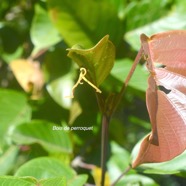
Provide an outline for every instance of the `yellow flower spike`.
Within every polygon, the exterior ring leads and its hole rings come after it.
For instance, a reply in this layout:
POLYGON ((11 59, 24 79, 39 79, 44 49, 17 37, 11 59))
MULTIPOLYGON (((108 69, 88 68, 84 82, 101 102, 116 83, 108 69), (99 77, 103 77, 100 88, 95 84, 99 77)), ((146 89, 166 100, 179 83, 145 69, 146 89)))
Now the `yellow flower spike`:
POLYGON ((84 80, 86 82, 96 90, 96 92, 101 93, 103 92, 93 84, 88 80, 87 80, 85 76, 87 72, 87 70, 86 69, 82 67, 81 69, 80 67, 80 74, 78 79, 76 83, 72 88, 72 95, 70 96, 66 96, 66 98, 74 98, 74 91, 79 84, 83 84, 82 80, 84 80))

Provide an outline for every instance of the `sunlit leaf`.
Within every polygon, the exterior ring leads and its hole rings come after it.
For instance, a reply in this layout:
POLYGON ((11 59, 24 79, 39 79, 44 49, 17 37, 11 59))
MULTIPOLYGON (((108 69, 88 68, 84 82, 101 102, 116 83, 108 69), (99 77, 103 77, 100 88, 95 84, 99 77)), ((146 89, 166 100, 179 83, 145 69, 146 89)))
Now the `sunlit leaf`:
POLYGON ((68 1, 68 0, 61 1, 55 0, 47 0, 50 14, 53 21, 64 39, 70 47, 76 44, 80 44, 84 47, 88 48, 89 47, 93 47, 97 41, 101 39, 104 35, 109 34, 113 42, 116 43, 122 38, 123 28, 122 30, 122 25, 118 17, 116 10, 109 2, 105 1, 83 0, 79 1, 75 0, 68 1))
POLYGON ((65 177, 62 176, 60 177, 51 178, 47 179, 41 179, 43 180, 39 181, 39 185, 40 184, 43 186, 53 186, 51 185, 60 186, 66 186, 67 185, 65 177))
POLYGON ((40 158, 36 158, 26 163, 19 168, 16 173, 15 176, 31 176, 37 179, 42 179, 58 177, 63 176, 67 178, 65 179, 70 179, 74 177, 76 175, 74 170, 58 160, 51 158, 46 157, 42 157, 40 158))
POLYGON ((155 34, 149 38, 144 34, 140 36, 142 48, 141 49, 146 57, 148 70, 150 73, 148 80, 148 88, 146 92, 146 103, 150 119, 152 132, 143 139, 138 155, 132 164, 133 168, 144 163, 156 163, 168 161, 174 158, 184 152, 186 148, 185 142, 186 128, 186 122, 185 118, 186 114, 186 95, 185 97, 186 89, 186 57, 185 55, 186 47, 185 43, 186 39, 186 31, 182 30, 175 31, 169 31, 155 34), (165 66, 154 66, 155 62, 165 66))
POLYGON ((150 23, 144 26, 133 30, 127 33, 126 32, 125 38, 128 43, 136 50, 139 50, 140 46, 140 39, 139 39, 141 34, 144 33, 148 35, 152 35, 159 32, 171 30, 186 29, 185 21, 186 17, 186 14, 173 13, 161 18, 156 21, 150 23), (175 26, 176 24, 176 28, 175 26))
POLYGON ((40 68, 40 64, 37 62, 33 62, 32 60, 26 59, 16 59, 18 60, 13 60, 10 64, 11 69, 13 72, 18 82, 25 91, 29 93, 32 93, 32 97, 35 98, 39 97, 40 93, 41 95, 41 90, 42 88, 44 83, 44 79, 43 74, 40 68))
POLYGON ((61 40, 61 38, 57 30, 53 25, 48 15, 47 11, 37 4, 35 6, 35 12, 34 17, 32 23, 31 29, 30 31, 31 39, 34 45, 34 49, 32 52, 32 56, 33 56, 39 52, 40 50, 45 49, 55 44, 61 40))
POLYGON ((126 169, 129 165, 130 160, 130 156, 129 152, 128 152, 123 148, 114 142, 112 142, 111 145, 111 149, 112 155, 107 164, 108 168, 108 170, 110 177, 113 183, 113 181, 115 181, 118 177, 118 176, 122 174, 125 169, 126 171, 126 169))
POLYGON ((44 147, 47 151, 52 153, 59 152, 71 153, 72 151, 72 146, 71 141, 67 132, 63 130, 58 130, 55 128, 61 127, 55 124, 42 121, 33 121, 30 123, 25 123, 18 126, 11 132, 11 139, 18 144, 25 145, 30 144, 37 143, 44 147))
MULTIPOLYGON (((49 184, 54 185, 57 181, 58 179, 58 183, 61 182, 61 184, 64 184, 65 182, 65 185, 72 186, 77 185, 75 186, 80 186, 84 185, 87 179, 87 175, 79 175, 77 176, 74 170, 70 167, 58 160, 50 158, 42 157, 43 158, 38 158, 30 161, 25 164, 19 168, 15 175, 16 177, 19 176, 23 177, 24 176, 30 176, 41 180, 40 183, 43 184, 45 185, 43 186, 49 186, 49 184)), ((59 186, 63 186, 63 185, 59 185, 59 186)))
POLYGON ((54 80, 50 83, 47 85, 47 89, 52 98, 60 105, 65 108, 70 108, 72 103, 72 100, 65 97, 71 95, 72 91, 72 89, 74 82, 71 74, 66 74, 68 75, 63 76, 60 78, 54 80))
POLYGON ((127 175, 119 181, 116 185, 117 186, 131 185, 131 186, 135 185, 138 186, 142 185, 147 186, 159 186, 159 184, 158 184, 152 179, 148 177, 143 175, 134 174, 132 175, 127 175))
POLYGON ((111 41, 110 42, 109 37, 108 35, 104 37, 92 48, 88 49, 83 49, 73 48, 69 49, 69 51, 68 56, 74 60, 79 66, 79 67, 83 67, 88 71, 89 79, 97 86, 98 86, 103 82, 110 72, 114 64, 115 54, 115 48, 111 41))
POLYGON ((127 31, 131 30, 135 30, 135 29, 153 22, 169 15, 174 11, 175 11, 175 6, 173 10, 172 6, 176 5, 173 3, 171 4, 169 0, 161 1, 163 0, 158 0, 149 2, 149 0, 143 0, 139 1, 135 0, 134 1, 126 2, 126 6, 121 10, 123 14, 123 18, 126 22, 125 27, 127 31), (156 11, 160 9, 162 10, 160 11, 156 11))
POLYGON ((10 90, 2 89, 0 89, 0 124, 0 145, 2 146, 6 137, 7 140, 8 138, 7 134, 9 129, 12 126, 14 126, 19 124, 23 122, 27 122, 30 121, 31 115, 31 110, 27 103, 27 101, 26 96, 18 92, 10 90))
POLYGON ((88 176, 86 175, 79 175, 75 177, 67 182, 67 185, 70 186, 81 186, 85 184, 87 180, 88 176))
POLYGON ((4 176, 0 177, 0 185, 5 185, 9 186, 7 185, 18 186, 22 186, 20 185, 24 186, 22 185, 27 186, 36 186, 37 183, 35 179, 30 177, 24 178, 24 177, 22 178, 10 176, 4 176))
POLYGON ((1 153, 0 160, 0 175, 4 175, 9 173, 9 172, 12 168, 16 160, 17 154, 18 156, 19 148, 16 146, 10 146, 10 148, 8 148, 2 155, 1 153))
MULTIPOLYGON (((129 82, 129 86, 130 86, 138 90, 145 92, 147 88, 147 81, 148 73, 144 68, 139 65, 138 65, 130 81, 129 82)), ((123 59, 121 60, 117 60, 111 72, 112 76, 113 76, 122 82, 124 82, 132 66, 132 61, 129 59, 123 59)))

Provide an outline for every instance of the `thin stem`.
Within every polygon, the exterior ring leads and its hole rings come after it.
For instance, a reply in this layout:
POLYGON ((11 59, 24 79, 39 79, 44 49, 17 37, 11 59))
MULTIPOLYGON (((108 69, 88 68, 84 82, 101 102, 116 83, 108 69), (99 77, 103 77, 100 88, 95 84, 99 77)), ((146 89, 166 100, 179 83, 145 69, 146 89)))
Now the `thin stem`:
MULTIPOLYGON (((131 69, 126 79, 116 100, 115 101, 115 105, 114 103, 112 110, 108 112, 104 109, 102 109, 103 113, 102 124, 102 136, 101 153, 101 166, 102 170, 101 181, 101 186, 104 186, 105 181, 106 163, 106 158, 108 142, 108 133, 110 118, 113 113, 116 109, 118 105, 121 100, 125 90, 136 68, 136 67, 140 60, 143 52, 143 49, 141 48, 138 53, 135 59, 131 69), (106 113, 108 114, 105 114, 106 113)), ((119 179, 129 171, 131 167, 130 167, 111 185, 114 186, 119 180, 119 179)), ((99 106, 101 106, 101 104, 99 101, 101 99, 98 99, 98 102, 99 106)), ((97 98, 99 98, 98 96, 97 98)), ((105 108, 107 108, 106 106, 105 108)))
POLYGON ((119 180, 129 172, 131 168, 131 166, 127 167, 125 171, 111 184, 111 186, 115 186, 119 180))
POLYGON ((124 85, 125 83, 125 88, 128 84, 128 83, 132 76, 136 68, 136 67, 140 60, 142 56, 143 52, 143 48, 141 47, 135 59, 131 69, 126 79, 124 85))
POLYGON ((101 147, 101 166, 102 170, 101 181, 101 186, 104 186, 105 180, 106 164, 106 156, 107 152, 108 140, 108 136, 109 122, 110 120, 108 116, 107 118, 107 116, 103 114, 102 123, 102 132, 101 147))
POLYGON ((116 109, 121 100, 125 90, 135 70, 137 65, 139 62, 143 53, 143 48, 141 47, 137 55, 131 68, 129 73, 128 74, 128 75, 125 81, 124 82, 124 83, 117 98, 116 103, 114 106, 113 111, 112 111, 113 113, 116 109))

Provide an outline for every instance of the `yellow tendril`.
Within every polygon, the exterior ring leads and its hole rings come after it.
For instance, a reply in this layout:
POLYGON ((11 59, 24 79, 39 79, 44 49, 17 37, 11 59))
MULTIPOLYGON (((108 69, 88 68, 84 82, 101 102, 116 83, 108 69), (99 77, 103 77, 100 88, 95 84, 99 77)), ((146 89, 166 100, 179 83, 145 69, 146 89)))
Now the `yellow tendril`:
POLYGON ((80 67, 80 74, 78 79, 76 83, 72 88, 72 95, 68 96, 64 96, 67 98, 74 98, 74 91, 79 84, 83 84, 82 80, 84 80, 86 82, 96 90, 96 92, 101 93, 101 90, 98 88, 88 80, 87 80, 85 76, 87 72, 87 70, 86 69, 82 67, 81 69, 80 67))

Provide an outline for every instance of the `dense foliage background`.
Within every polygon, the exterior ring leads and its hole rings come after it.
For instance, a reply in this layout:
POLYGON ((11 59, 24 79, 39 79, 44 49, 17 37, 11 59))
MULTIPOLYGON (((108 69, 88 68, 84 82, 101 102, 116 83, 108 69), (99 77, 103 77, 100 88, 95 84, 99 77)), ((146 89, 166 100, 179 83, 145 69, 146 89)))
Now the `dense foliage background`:
MULTIPOLYGON (((75 91, 75 99, 69 99, 64 96, 69 95, 72 87, 78 79, 79 69, 76 63, 67 57, 68 49, 77 43, 86 49, 93 47, 100 39, 109 33, 109 38, 116 47, 116 55, 114 67, 109 75, 99 88, 103 91, 102 95, 106 97, 111 94, 118 93, 131 67, 140 45, 139 37, 142 32, 149 36, 157 32, 175 29, 186 29, 186 2, 178 0, 158 0, 154 1, 148 0, 53 0, 0 0, 0 7, 0 119, 0 185, 53 185, 65 185, 80 186, 86 183, 95 184, 100 178, 100 162, 101 128, 101 115, 96 100, 94 89, 87 84, 79 85, 75 91), (93 130, 70 130, 70 127, 92 127, 93 130), (31 59, 36 61, 42 68, 26 65, 31 59), (63 130, 54 130, 54 127, 63 127, 63 130), (14 78, 21 74, 21 78, 14 78), (25 84, 24 79, 29 79, 25 84)), ((145 94, 148 74, 142 61, 137 68, 133 77, 117 110, 112 117, 109 130, 109 146, 107 166, 108 170, 108 176, 106 181, 112 183, 128 166, 132 159, 131 152, 136 153, 133 149, 136 143, 143 137, 150 132, 150 125, 145 103, 145 94)), ((130 170, 128 174, 120 180, 117 185, 146 185, 150 186, 161 185, 178 186, 186 184, 185 178, 186 164, 186 153, 169 162, 158 164, 150 164, 141 166, 135 170, 130 170)))

